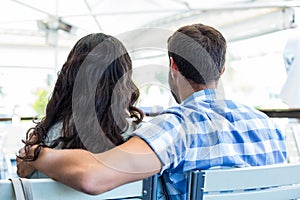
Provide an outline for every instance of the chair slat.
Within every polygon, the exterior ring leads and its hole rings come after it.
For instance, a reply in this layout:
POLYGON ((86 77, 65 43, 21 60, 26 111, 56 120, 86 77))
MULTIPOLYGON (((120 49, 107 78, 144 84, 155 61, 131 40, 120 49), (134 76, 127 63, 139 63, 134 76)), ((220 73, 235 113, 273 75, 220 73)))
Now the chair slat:
POLYGON ((190 172, 189 191, 190 200, 203 200, 201 199, 210 200, 232 200, 239 199, 248 200, 256 199, 254 200, 275 199, 293 199, 300 198, 300 164, 282 164, 278 165, 274 165, 253 167, 222 169, 214 169, 198 171, 194 171, 190 172))
POLYGON ((15 196, 14 194, 12 185, 10 181, 8 180, 0 180, 0 199, 3 200, 1 199, 5 200, 3 199, 11 200, 15 200, 15 196))
POLYGON ((254 200, 269 200, 267 199, 276 200, 283 200, 294 199, 300 197, 300 185, 294 185, 296 186, 291 186, 284 188, 272 188, 264 190, 250 191, 239 192, 233 193, 210 194, 204 195, 204 196, 203 200, 254 200))
POLYGON ((270 187, 274 186, 291 184, 295 183, 299 183, 300 177, 300 165, 296 164, 290 165, 274 165, 255 167, 235 168, 231 169, 213 170, 205 170, 204 172, 206 177, 210 177, 205 182, 204 187, 206 191, 223 190, 241 189, 245 189, 261 187, 270 187))
MULTIPOLYGON (((89 195, 78 191, 65 185, 50 179, 30 179, 31 188, 32 188, 33 199, 57 200, 61 199, 62 200, 78 200, 111 199, 133 197, 137 197, 142 198, 143 190, 143 181, 139 181, 131 183, 126 184, 118 187, 112 190, 99 195, 89 195)), ((13 190, 11 182, 7 180, 0 180, 0 199, 11 200, 15 199, 13 190)))

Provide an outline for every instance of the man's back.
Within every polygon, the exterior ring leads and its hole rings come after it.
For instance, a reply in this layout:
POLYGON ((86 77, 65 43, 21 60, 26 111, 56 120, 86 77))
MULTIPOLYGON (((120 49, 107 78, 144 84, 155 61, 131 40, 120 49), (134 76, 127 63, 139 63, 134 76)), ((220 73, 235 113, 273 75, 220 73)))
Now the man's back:
POLYGON ((221 99, 216 99, 216 95, 215 90, 203 90, 193 94, 184 101, 178 106, 168 109, 155 119, 144 127, 142 127, 134 133, 144 139, 152 148, 160 159, 163 165, 162 168, 163 176, 170 198, 181 199, 185 199, 185 195, 187 187, 187 182, 184 172, 197 169, 207 169, 217 167, 240 167, 266 165, 285 162, 286 154, 284 138, 281 132, 266 115, 256 110, 246 106, 234 103, 233 101, 221 99))

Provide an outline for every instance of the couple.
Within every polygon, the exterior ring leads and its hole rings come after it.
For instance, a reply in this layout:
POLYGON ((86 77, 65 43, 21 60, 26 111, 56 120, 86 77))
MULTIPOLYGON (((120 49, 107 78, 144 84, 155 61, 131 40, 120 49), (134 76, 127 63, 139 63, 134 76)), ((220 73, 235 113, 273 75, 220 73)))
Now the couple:
MULTIPOLYGON (((96 93, 94 97, 97 116, 101 128, 111 143, 118 146, 111 148, 109 144, 106 152, 106 148, 98 149, 91 145, 92 152, 78 149, 68 150, 56 150, 52 148, 78 148, 74 145, 80 141, 84 144, 79 148, 91 143, 84 136, 91 132, 79 133, 80 127, 75 127, 74 120, 77 116, 72 113, 71 105, 62 105, 58 108, 60 102, 51 103, 58 113, 61 109, 69 106, 67 120, 63 119, 61 114, 56 116, 50 114, 51 118, 47 121, 47 117, 42 121, 40 126, 33 131, 17 159, 19 176, 26 177, 37 169, 52 178, 81 191, 91 194, 99 194, 126 183, 146 178, 158 173, 164 181, 169 199, 187 199, 187 179, 185 172, 197 169, 207 169, 215 167, 242 167, 273 164, 285 162, 286 154, 284 136, 272 121, 264 114, 254 109, 219 96, 216 89, 218 81, 224 70, 226 47, 226 42, 221 33, 212 27, 201 24, 195 24, 179 28, 168 40, 168 53, 170 61, 169 70, 169 82, 172 93, 179 105, 169 108, 148 122, 142 124, 130 134, 128 141, 120 134, 126 131, 129 125, 127 119, 133 116, 135 125, 142 120, 143 113, 133 106, 138 96, 138 92, 131 80, 131 66, 130 59, 126 52, 111 63, 103 74, 113 74, 108 81, 124 79, 125 83, 120 83, 121 89, 117 90, 120 100, 125 104, 117 103, 120 109, 116 120, 116 116, 111 118, 111 108, 103 112, 104 107, 97 109, 97 100, 110 93, 102 90, 97 98, 97 92, 102 83, 97 86, 96 93), (61 123, 62 135, 47 144, 47 134, 55 125, 61 123), (113 118, 117 123, 118 130, 113 129, 116 125, 104 125, 110 123, 113 118)), ((106 36, 109 43, 119 44, 115 47, 125 49, 116 39, 110 36, 106 36)), ((77 49, 76 44, 68 58, 66 66, 77 49)), ((65 95, 71 99, 72 91, 67 94, 56 93, 58 97, 65 95)), ((66 76, 75 78, 76 74, 67 74, 70 69, 66 69, 66 76)), ((81 56, 77 55, 73 59, 82 63, 81 56)), ((47 115, 53 111, 48 104, 47 115)), ((85 43, 82 48, 86 50, 90 45, 85 43)), ((63 83, 57 83, 55 88, 60 87, 63 83)), ((99 53, 106 54, 107 50, 99 53)))

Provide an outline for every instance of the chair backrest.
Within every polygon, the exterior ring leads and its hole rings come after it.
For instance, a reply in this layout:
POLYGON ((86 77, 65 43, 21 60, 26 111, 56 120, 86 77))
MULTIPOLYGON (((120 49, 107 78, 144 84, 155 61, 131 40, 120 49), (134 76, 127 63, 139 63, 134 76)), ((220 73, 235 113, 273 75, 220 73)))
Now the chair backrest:
POLYGON ((241 200, 239 199, 248 200, 263 200, 270 199, 274 200, 279 199, 295 199, 300 198, 300 164, 280 164, 276 165, 240 168, 222 169, 214 169, 198 171, 194 171, 190 173, 189 182, 189 200, 211 200, 209 199, 218 200, 241 200))
MULTIPOLYGON (((46 179, 29 179, 27 180, 30 184, 33 199, 53 200, 57 200, 61 199, 64 200, 78 200, 111 199, 126 199, 124 198, 137 199, 151 200, 155 199, 156 193, 155 195, 157 180, 157 176, 153 176, 145 179, 141 181, 132 182, 118 187, 112 190, 102 194, 98 195, 90 195, 80 192, 60 183, 48 178, 46 179)), ((10 200, 14 200, 16 199, 13 187, 11 181, 7 180, 0 180, 0 199, 10 200)))

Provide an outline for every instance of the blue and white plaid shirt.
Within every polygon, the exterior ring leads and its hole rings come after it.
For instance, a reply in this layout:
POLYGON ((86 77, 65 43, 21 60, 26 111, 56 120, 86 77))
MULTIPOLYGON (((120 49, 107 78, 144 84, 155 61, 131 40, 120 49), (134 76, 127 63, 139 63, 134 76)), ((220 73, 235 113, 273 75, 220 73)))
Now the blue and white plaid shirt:
POLYGON ((271 120, 264 114, 252 108, 238 104, 230 100, 217 99, 216 90, 203 90, 193 94, 178 106, 169 108, 160 115, 154 118, 149 123, 145 123, 132 134, 139 136, 147 142, 158 156, 162 164, 162 168, 160 172, 163 176, 170 199, 186 199, 187 187, 187 178, 184 172, 199 169, 208 169, 214 167, 238 167, 266 165, 285 162, 286 156, 286 150, 284 138, 281 132, 271 120))

